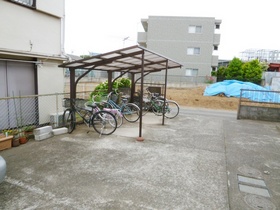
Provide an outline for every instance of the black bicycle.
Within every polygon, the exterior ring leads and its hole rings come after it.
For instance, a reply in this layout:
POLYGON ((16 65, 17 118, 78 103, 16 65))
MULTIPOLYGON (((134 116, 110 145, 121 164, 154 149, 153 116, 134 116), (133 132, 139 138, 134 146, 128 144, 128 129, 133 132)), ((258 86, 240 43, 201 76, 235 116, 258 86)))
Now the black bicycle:
POLYGON ((89 104, 84 105, 87 101, 83 99, 63 99, 68 101, 63 103, 66 104, 70 104, 69 108, 66 108, 66 109, 63 114, 63 125, 68 128, 68 133, 72 133, 75 128, 78 121, 83 121, 88 127, 92 126, 96 132, 100 134, 101 135, 109 135, 113 133, 116 129, 117 127, 117 122, 115 116, 111 113, 107 111, 101 110, 94 103, 89 105, 89 104))

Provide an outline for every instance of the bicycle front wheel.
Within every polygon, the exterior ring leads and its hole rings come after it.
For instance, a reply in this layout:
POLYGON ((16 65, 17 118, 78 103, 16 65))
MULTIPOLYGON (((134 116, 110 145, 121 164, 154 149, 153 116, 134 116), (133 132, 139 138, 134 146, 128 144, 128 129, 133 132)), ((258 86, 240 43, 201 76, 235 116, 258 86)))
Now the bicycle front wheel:
POLYGON ((68 133, 72 133, 72 132, 75 128, 75 113, 74 111, 70 109, 66 109, 63 114, 63 125, 68 129, 68 133))
POLYGON ((99 111, 92 116, 92 120, 91 123, 95 131, 101 135, 109 135, 111 134, 116 130, 117 126, 117 122, 115 116, 111 113, 107 111, 99 111))
POLYGON ((165 117, 171 119, 176 117, 179 113, 179 105, 174 101, 166 101, 165 106, 165 117))
POLYGON ((140 109, 137 105, 132 103, 129 103, 125 105, 122 110, 122 113, 125 119, 129 122, 135 122, 139 119, 140 115, 140 109))
MULTIPOLYGON (((143 101, 142 104, 142 116, 143 116, 151 110, 151 102, 149 101, 143 101)), ((140 106, 139 107, 140 109, 140 106)))

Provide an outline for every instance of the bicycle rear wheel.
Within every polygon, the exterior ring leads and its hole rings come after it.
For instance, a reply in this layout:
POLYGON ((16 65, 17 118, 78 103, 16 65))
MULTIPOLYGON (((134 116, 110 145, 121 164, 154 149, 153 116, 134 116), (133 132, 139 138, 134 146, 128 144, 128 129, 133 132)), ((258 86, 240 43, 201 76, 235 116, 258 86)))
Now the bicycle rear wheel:
POLYGON ((120 127, 123 123, 123 116, 122 116, 118 113, 114 114, 115 117, 117 122, 117 127, 120 127))
POLYGON ((72 132, 75 128, 75 114, 73 110, 71 109, 66 109, 63 114, 63 125, 68 129, 68 133, 72 133, 72 132))
POLYGON ((120 127, 123 123, 123 116, 119 110, 117 109, 109 108, 105 108, 102 110, 107 111, 111 113, 115 116, 117 123, 117 127, 120 127))
POLYGON ((158 116, 162 116, 163 112, 163 107, 164 101, 162 100, 155 100, 152 105, 152 110, 154 114, 158 116))
POLYGON ((92 116, 92 120, 91 123, 95 131, 101 135, 109 135, 111 134, 116 130, 117 126, 117 122, 115 116, 111 113, 107 111, 99 111, 92 116))
POLYGON ((140 109, 137 105, 132 103, 129 103, 125 105, 122 110, 122 113, 125 119, 129 122, 135 122, 139 119, 140 115, 140 109))
POLYGON ((165 106, 165 117, 171 119, 176 117, 179 113, 179 105, 174 101, 166 101, 165 106))

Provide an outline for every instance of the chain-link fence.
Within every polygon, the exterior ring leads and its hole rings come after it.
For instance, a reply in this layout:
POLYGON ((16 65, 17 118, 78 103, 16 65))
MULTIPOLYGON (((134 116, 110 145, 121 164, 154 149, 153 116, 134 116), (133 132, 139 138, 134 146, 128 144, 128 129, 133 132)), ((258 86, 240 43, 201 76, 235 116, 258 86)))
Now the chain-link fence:
MULTIPOLYGON (((167 87, 183 88, 186 87, 195 86, 203 84, 203 85, 208 84, 214 83, 217 81, 216 77, 210 76, 188 76, 172 75, 168 75, 167 83, 167 87)), ((79 88, 84 88, 85 83, 86 84, 92 88, 92 91, 95 86, 94 84, 99 84, 107 80, 107 78, 96 79, 91 77, 85 77, 80 80, 78 84, 79 88)), ((144 83, 157 84, 164 84, 165 82, 165 75, 155 75, 151 74, 144 77, 144 83)), ((71 90, 69 89, 70 85, 69 82, 65 82, 66 90, 67 91, 71 90)), ((136 75, 135 81, 136 80, 138 79, 140 75, 136 75)), ((137 83, 141 83, 139 79, 137 83)))
MULTIPOLYGON (((62 126, 62 117, 64 109, 63 99, 71 97, 69 93, 58 93, 54 94, 50 94, 29 96, 20 96, 16 97, 0 98, 0 110, 1 108, 0 117, 0 130, 10 130, 22 128, 29 126, 35 127, 39 127, 45 125, 51 125, 53 128, 62 126)), ((86 92, 77 92, 77 98, 89 99, 90 95, 90 91, 86 92)))

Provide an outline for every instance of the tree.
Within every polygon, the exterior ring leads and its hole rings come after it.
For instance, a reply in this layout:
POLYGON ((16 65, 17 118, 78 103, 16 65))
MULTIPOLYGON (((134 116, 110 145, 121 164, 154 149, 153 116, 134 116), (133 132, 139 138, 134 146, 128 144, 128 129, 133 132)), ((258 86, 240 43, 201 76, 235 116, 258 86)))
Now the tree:
POLYGON ((229 64, 227 68, 225 73, 226 77, 226 79, 232 79, 239 80, 243 80, 243 72, 242 68, 243 62, 238 58, 234 58, 229 64))
POLYGON ((267 70, 268 66, 268 64, 266 63, 262 63, 257 60, 252 60, 248 62, 245 62, 245 63, 238 58, 234 58, 229 64, 228 67, 222 66, 215 72, 217 77, 217 82, 225 80, 223 79, 232 80, 237 80, 250 82, 254 83, 259 84, 261 83, 262 73, 267 70))
POLYGON ((265 70, 266 72, 269 67, 269 64, 266 62, 260 62, 260 66, 261 66, 263 73, 265 70))
POLYGON ((262 67, 260 63, 257 59, 244 63, 242 66, 243 74, 243 81, 247 81, 252 82, 258 84, 260 84, 262 76, 262 67))
POLYGON ((227 67, 223 66, 220 66, 216 73, 217 74, 213 76, 217 76, 217 81, 220 82, 218 81, 223 81, 225 79, 226 75, 227 67))

